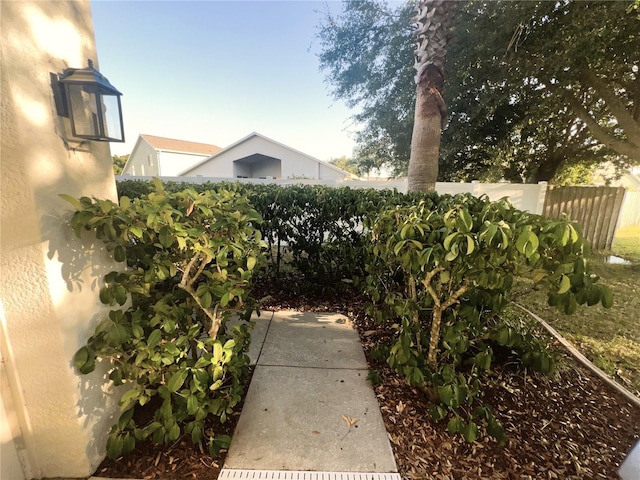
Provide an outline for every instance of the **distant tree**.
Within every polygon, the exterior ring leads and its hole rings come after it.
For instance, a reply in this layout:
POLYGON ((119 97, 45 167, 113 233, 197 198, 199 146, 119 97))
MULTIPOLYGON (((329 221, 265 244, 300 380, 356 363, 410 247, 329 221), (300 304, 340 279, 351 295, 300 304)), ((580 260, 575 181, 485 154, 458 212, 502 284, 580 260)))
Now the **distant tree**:
POLYGON ((321 68, 326 72, 326 80, 331 86, 335 97, 343 100, 356 112, 353 117, 356 123, 364 126, 356 135, 358 146, 353 157, 366 171, 387 166, 393 175, 406 175, 409 159, 415 100, 415 84, 413 80, 414 42, 410 21, 415 11, 414 4, 407 3, 395 7, 381 0, 362 2, 343 2, 343 12, 337 16, 328 11, 318 31, 318 37, 321 47, 319 58, 321 68))
MULTIPOLYGON (((444 95, 450 118, 449 127, 443 132, 440 165, 442 179, 505 179, 522 182, 551 180, 561 167, 573 164, 594 164, 613 161, 618 168, 638 161, 640 154, 640 100, 639 75, 640 27, 638 2, 564 1, 556 2, 536 1, 489 2, 473 1, 461 2, 453 17, 457 40, 450 44, 446 63, 447 85, 444 95)), ((406 26, 411 16, 412 5, 403 4, 395 7, 377 2, 347 2, 341 16, 328 15, 319 32, 322 48, 320 62, 337 98, 343 98, 353 107, 361 107, 354 119, 364 126, 357 138, 359 145, 355 159, 368 165, 388 165, 396 175, 407 173, 414 106, 412 72, 404 67, 413 58, 411 30, 406 26)))
POLYGON ((126 154, 121 156, 115 155, 112 156, 113 163, 113 167, 115 175, 119 175, 122 174, 123 169, 125 165, 129 158, 130 154, 126 154))
POLYGON ((361 173, 358 168, 357 162, 351 158, 347 158, 346 156, 342 156, 337 158, 333 158, 329 160, 329 163, 341 169, 351 173, 355 175, 360 175, 361 173))
POLYGON ((466 2, 457 22, 467 27, 458 29, 459 40, 450 53, 449 73, 456 79, 448 83, 452 115, 451 126, 443 140, 446 150, 442 158, 450 176, 478 178, 480 172, 502 170, 502 177, 510 180, 532 182, 552 179, 561 166, 582 163, 591 164, 612 161, 618 165, 640 161, 640 87, 638 73, 640 58, 639 20, 629 10, 630 2, 544 2, 475 2, 466 2))

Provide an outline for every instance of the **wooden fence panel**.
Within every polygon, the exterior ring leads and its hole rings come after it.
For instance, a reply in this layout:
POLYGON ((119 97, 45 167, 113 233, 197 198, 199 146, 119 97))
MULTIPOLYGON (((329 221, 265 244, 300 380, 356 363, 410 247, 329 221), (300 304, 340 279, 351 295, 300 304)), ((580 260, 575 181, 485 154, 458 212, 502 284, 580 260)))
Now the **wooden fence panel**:
POLYGON ((610 249, 615 234, 626 190, 622 187, 608 187, 574 186, 570 187, 548 186, 543 211, 544 217, 559 218, 565 213, 571 219, 581 225, 583 234, 595 250, 610 249))

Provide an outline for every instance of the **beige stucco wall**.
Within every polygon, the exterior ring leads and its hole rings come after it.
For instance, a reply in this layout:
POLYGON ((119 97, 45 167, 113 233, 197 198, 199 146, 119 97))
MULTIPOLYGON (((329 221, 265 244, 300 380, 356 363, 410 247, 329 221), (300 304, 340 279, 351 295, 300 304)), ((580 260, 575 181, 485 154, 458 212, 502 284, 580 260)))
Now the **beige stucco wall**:
POLYGON ((27 461, 27 478, 54 477, 81 477, 91 474, 103 457, 106 434, 115 411, 113 397, 103 390, 104 371, 81 377, 76 374, 71 362, 74 353, 88 337, 104 310, 98 299, 100 278, 115 267, 88 235, 79 241, 64 223, 71 208, 57 194, 117 198, 108 144, 97 142, 64 144, 62 120, 56 115, 50 82, 50 72, 60 73, 67 67, 85 67, 89 58, 97 62, 89 1, 53 1, 45 2, 1 1, 1 148, 0 171, 1 187, 0 298, 3 311, 3 355, 9 383, 9 393, 3 392, 3 407, 12 406, 6 416, 20 420, 13 433, 19 456, 27 461))

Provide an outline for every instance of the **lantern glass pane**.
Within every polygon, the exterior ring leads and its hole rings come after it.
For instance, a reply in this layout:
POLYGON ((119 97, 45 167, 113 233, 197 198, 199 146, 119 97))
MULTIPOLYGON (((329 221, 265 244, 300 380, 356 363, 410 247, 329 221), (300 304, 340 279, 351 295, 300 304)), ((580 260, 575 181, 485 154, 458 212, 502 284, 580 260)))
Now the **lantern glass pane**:
POLYGON ((123 140, 123 134, 120 119, 120 108, 118 98, 116 95, 111 95, 103 94, 102 99, 102 104, 105 121, 105 130, 104 135, 110 139, 123 140))
POLYGON ((95 92, 85 86, 69 84, 68 88, 73 126, 76 135, 92 137, 100 135, 99 120, 95 92))

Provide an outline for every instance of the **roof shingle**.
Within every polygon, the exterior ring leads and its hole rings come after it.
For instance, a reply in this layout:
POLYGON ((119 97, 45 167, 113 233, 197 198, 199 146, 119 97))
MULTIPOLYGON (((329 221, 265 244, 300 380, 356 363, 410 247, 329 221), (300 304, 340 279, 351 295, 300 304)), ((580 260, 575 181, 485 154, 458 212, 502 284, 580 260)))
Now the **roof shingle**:
POLYGON ((139 135, 155 149, 176 151, 183 152, 202 154, 212 155, 222 150, 219 146, 208 144, 168 138, 144 134, 139 135))

